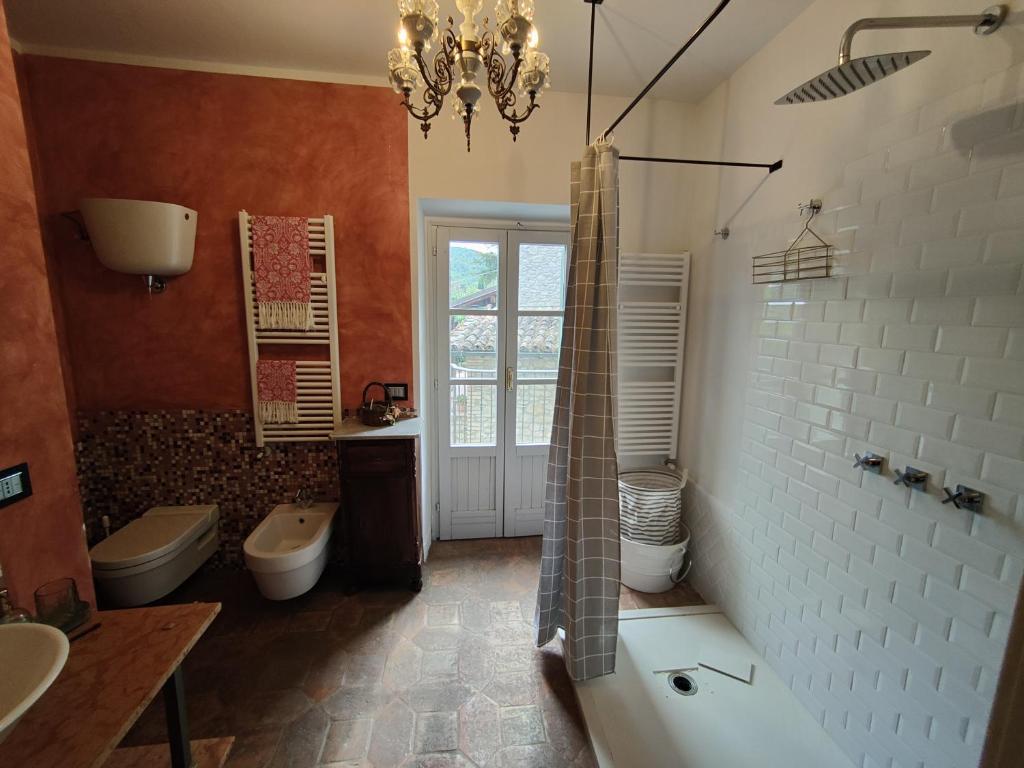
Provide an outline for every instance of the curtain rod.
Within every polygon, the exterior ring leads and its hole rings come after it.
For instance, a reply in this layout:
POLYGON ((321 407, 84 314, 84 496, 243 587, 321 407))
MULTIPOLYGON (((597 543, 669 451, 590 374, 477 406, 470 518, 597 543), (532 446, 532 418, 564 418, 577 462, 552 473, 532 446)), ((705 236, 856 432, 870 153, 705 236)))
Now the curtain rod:
MULTIPOLYGON (((602 135, 610 134, 672 67, 681 56, 689 49, 732 0, 721 0, 718 5, 702 24, 666 64, 633 100, 628 106, 602 135)), ((591 40, 591 48, 593 43, 591 40)))
POLYGON ((754 163, 719 161, 653 157, 621 155, 618 160, 625 161, 652 162, 657 163, 685 164, 719 166, 758 168, 767 168, 770 175, 784 167, 781 159, 772 163, 754 163))
POLYGON ((586 126, 586 144, 590 145, 592 102, 593 78, 594 46, 596 15, 596 6, 603 3, 603 0, 584 0, 591 4, 591 12, 589 46, 588 87, 586 126))

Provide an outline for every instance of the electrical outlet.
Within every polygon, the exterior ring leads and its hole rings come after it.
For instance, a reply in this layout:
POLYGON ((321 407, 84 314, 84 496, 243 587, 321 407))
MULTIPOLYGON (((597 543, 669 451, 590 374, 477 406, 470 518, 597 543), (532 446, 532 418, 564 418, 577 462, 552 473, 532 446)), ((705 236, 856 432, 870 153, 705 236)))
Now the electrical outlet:
POLYGON ((0 471, 0 507, 7 506, 31 495, 32 489, 27 462, 0 471))
POLYGON ((408 400, 408 383, 385 383, 385 387, 390 394, 393 401, 398 402, 408 400))

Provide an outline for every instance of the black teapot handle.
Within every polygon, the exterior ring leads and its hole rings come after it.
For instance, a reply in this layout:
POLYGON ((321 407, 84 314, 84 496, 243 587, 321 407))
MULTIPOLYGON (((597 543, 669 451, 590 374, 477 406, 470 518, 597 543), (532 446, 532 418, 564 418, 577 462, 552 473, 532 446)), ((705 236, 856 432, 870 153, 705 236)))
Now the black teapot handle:
POLYGON ((386 406, 391 407, 392 403, 392 399, 391 394, 387 387, 382 383, 378 382, 370 382, 364 389, 362 395, 362 399, 364 406, 369 404, 367 397, 369 392, 372 387, 380 387, 383 391, 385 395, 384 399, 386 406))

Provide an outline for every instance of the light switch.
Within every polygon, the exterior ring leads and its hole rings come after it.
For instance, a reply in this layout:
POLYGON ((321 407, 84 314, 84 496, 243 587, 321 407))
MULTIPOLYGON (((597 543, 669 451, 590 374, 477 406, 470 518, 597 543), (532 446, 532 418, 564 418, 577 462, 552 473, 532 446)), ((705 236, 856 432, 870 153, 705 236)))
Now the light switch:
POLYGON ((397 402, 408 400, 408 383, 385 383, 385 387, 388 391, 393 401, 397 402))
POLYGON ((27 497, 32 494, 32 490, 27 463, 23 463, 0 471, 0 507, 6 506, 27 497))

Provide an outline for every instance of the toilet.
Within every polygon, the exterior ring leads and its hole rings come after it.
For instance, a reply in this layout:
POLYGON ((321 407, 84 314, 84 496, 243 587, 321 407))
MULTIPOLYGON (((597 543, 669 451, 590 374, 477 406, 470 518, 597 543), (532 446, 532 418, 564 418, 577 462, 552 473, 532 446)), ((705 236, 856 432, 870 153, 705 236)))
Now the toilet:
POLYGON ((218 523, 219 511, 216 505, 154 507, 94 546, 89 552, 96 589, 104 603, 113 607, 134 607, 150 603, 166 595, 182 584, 191 575, 217 550, 219 543, 218 523))
POLYGON ((327 562, 334 518, 339 504, 331 502, 302 507, 295 504, 277 505, 246 539, 243 548, 246 565, 252 573, 260 592, 270 600, 284 600, 294 598, 310 590, 321 577, 327 562))

